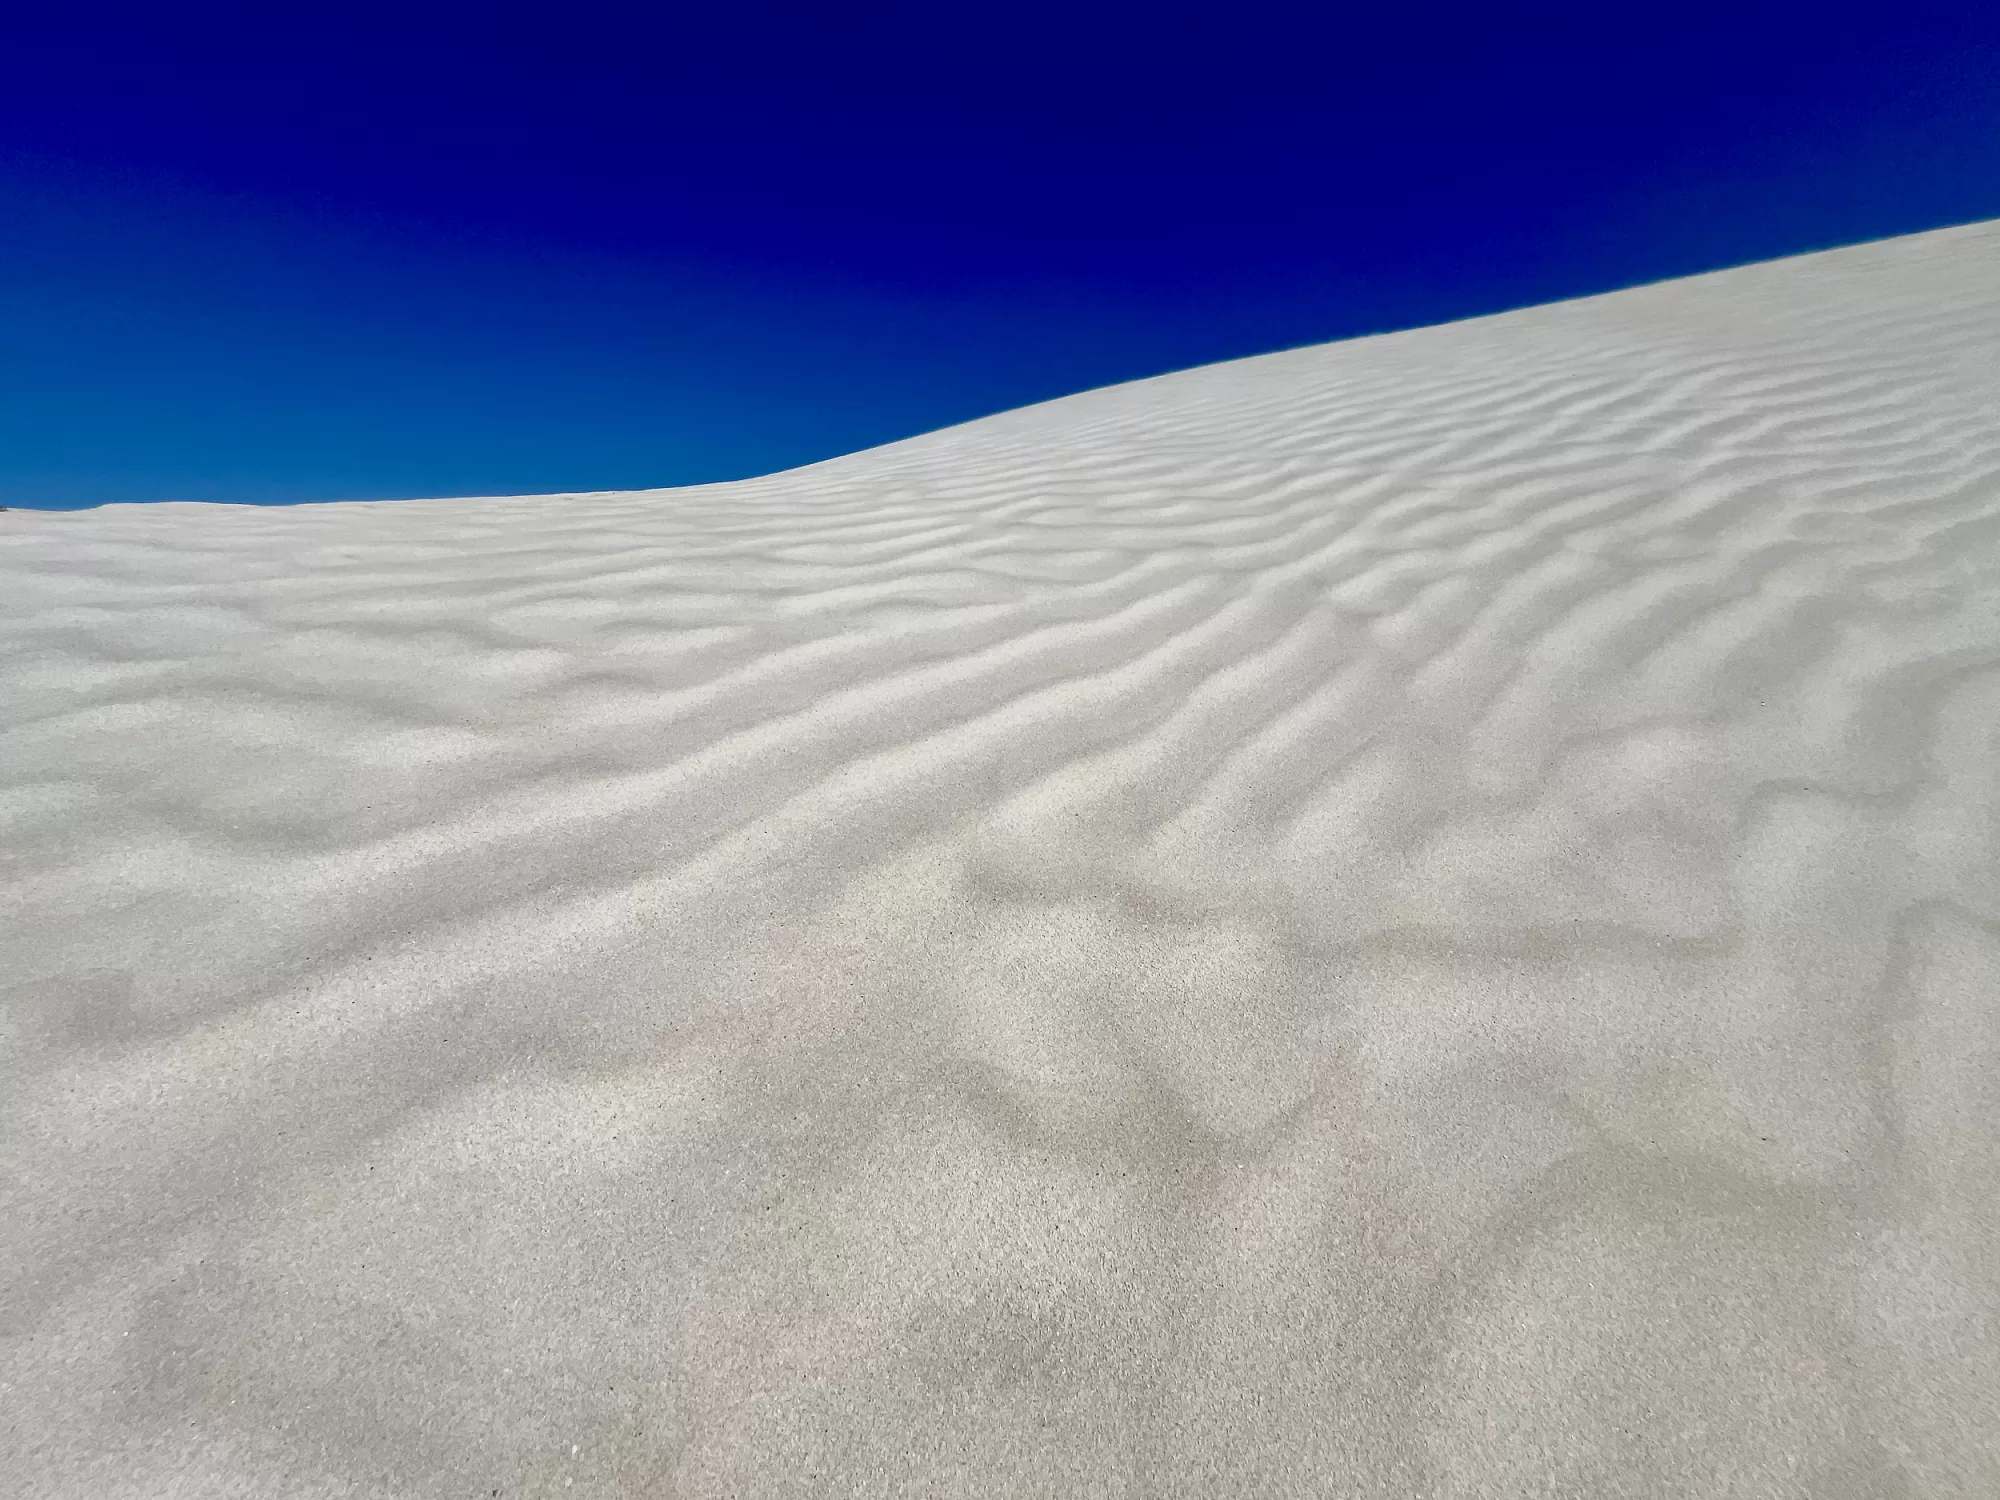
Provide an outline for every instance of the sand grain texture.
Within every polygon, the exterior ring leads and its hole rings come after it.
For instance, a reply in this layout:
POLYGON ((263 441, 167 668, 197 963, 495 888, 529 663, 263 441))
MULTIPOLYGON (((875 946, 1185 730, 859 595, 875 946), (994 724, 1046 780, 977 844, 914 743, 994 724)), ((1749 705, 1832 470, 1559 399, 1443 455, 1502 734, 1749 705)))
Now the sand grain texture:
POLYGON ((1420 332, 1297 351, 1088 394, 773 478, 683 491, 295 508, 117 507, 0 522, 0 1493, 61 1497, 759 1495, 1981 1497, 2000 1491, 2000 225, 1978 225, 1420 332))

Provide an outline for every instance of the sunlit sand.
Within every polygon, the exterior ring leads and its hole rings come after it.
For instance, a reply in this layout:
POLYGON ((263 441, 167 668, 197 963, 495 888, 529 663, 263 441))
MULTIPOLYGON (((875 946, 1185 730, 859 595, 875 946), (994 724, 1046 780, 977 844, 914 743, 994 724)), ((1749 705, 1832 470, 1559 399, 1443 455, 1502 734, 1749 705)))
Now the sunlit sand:
POLYGON ((1993 1496, 2000 1488, 2000 230, 1982 224, 1427 330, 1252 359, 1082 395, 775 477, 688 490, 269 509, 175 505, 0 517, 0 1493, 62 1497, 675 1495, 1993 1496))

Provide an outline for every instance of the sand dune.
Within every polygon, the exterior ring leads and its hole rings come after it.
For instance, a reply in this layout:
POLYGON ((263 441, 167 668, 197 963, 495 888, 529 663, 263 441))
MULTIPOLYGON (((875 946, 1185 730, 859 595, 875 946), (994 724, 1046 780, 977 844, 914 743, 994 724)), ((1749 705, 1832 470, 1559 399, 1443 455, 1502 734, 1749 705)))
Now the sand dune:
POLYGON ((677 1495, 1995 1496, 2000 1484, 2000 229, 1983 224, 1440 328, 1254 359, 1080 396, 769 479, 691 490, 277 509, 174 505, 0 518, 0 1493, 75 1497, 677 1495))

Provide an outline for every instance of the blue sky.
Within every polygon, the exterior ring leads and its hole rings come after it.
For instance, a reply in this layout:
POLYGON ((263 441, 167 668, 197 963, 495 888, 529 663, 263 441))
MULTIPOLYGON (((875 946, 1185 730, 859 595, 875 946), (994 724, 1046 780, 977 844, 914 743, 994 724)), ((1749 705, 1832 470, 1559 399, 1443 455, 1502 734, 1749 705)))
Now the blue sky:
POLYGON ((1035 7, 485 6, 405 6, 55 7, 15 22, 0 57, 0 504, 58 506, 178 498, 261 502, 630 487, 737 477, 792 466, 1066 392, 1244 354, 1459 317, 2000 213, 2000 7, 1785 5, 1035 7))

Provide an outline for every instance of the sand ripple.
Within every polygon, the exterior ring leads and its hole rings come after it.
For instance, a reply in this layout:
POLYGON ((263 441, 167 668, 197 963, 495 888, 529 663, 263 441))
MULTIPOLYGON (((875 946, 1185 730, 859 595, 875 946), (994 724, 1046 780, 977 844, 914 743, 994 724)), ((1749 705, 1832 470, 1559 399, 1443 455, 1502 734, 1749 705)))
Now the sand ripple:
POLYGON ((732 1495, 1977 1496, 2000 1483, 2000 226, 1974 226, 1453 326, 1278 355, 1092 393, 766 480, 678 491, 260 510, 181 505, 0 516, 0 1492, 40 1495, 732 1495))

